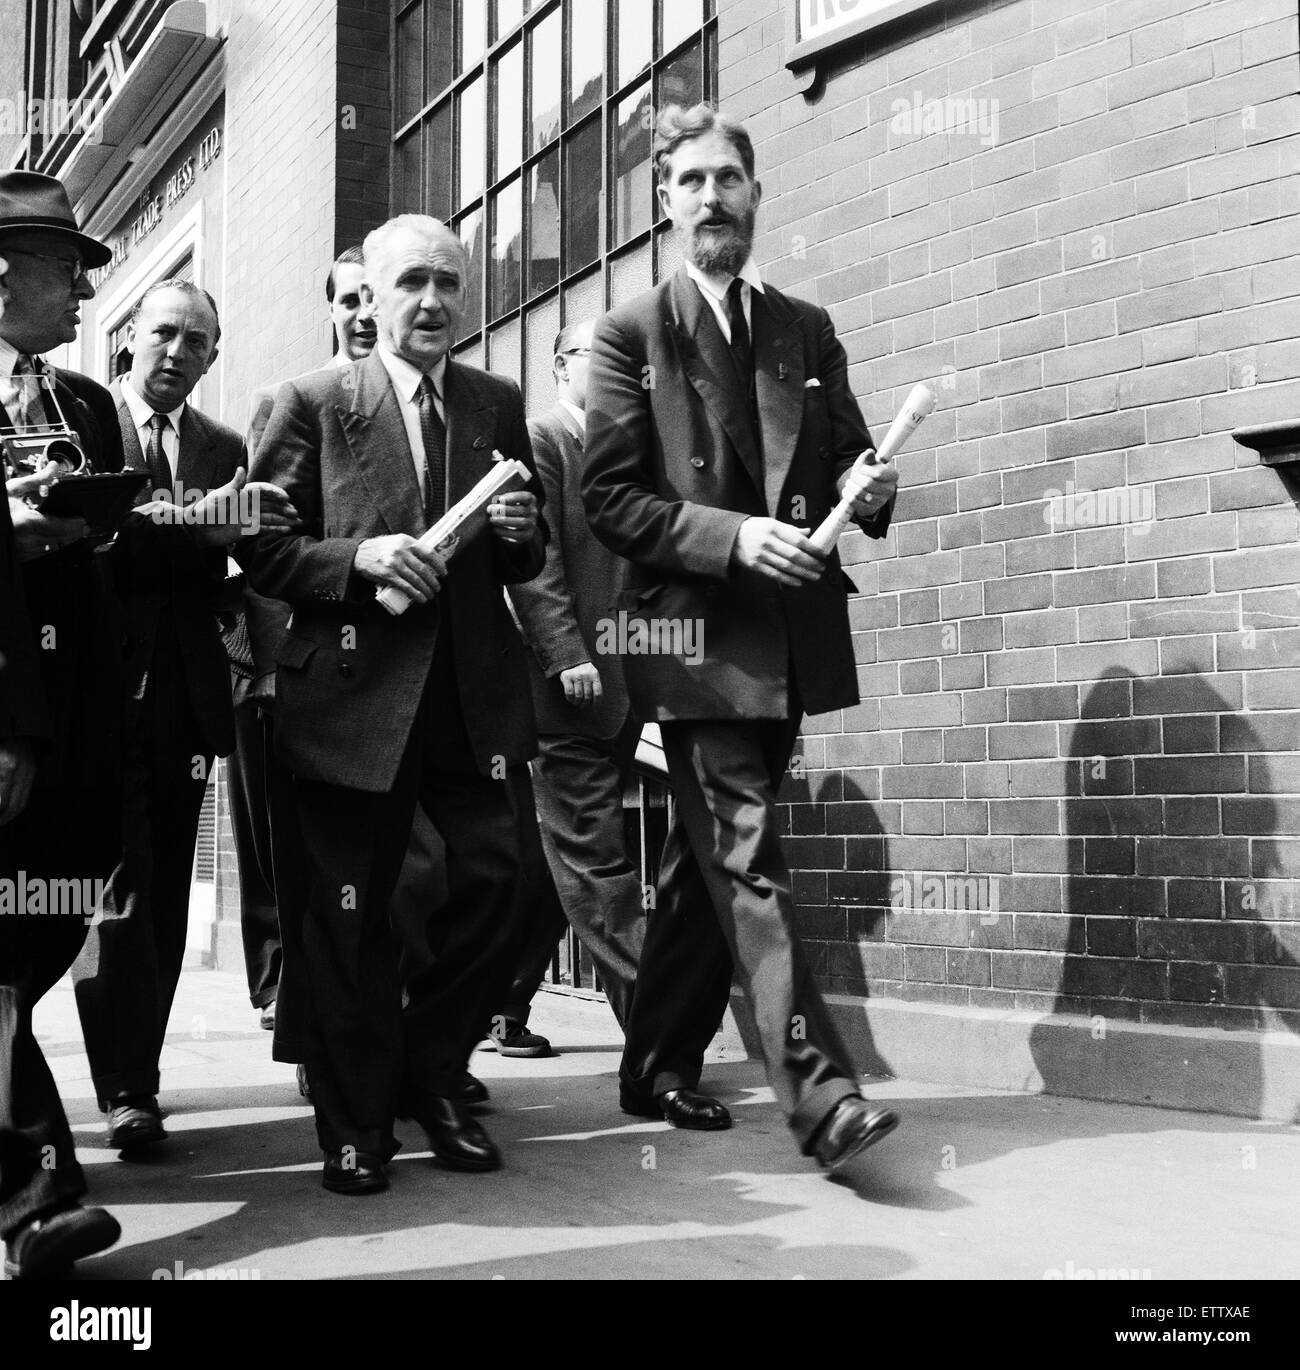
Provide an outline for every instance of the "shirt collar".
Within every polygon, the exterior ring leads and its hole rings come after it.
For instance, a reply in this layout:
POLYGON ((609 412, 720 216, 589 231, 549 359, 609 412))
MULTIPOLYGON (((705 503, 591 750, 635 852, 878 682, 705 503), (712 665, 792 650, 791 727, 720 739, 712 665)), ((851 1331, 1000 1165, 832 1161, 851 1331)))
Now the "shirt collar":
MULTIPOLYGON (((388 350, 381 342, 376 342, 376 350, 391 379, 399 398, 405 403, 413 403, 424 373, 409 362, 388 350)), ((444 383, 447 358, 445 353, 428 373, 440 399, 444 398, 444 383)))
POLYGON ((585 411, 563 397, 557 396, 557 400, 574 419, 578 426, 579 432, 585 435, 585 411))
MULTIPOLYGON (((694 280, 701 290, 708 293, 721 303, 725 301, 728 289, 734 277, 727 274, 706 274, 692 263, 686 261, 685 269, 689 277, 694 280)), ((757 267, 751 254, 747 259, 738 274, 740 279, 762 294, 764 287, 757 267)))
MULTIPOLYGON (((156 411, 135 391, 130 382, 129 377, 124 375, 120 380, 121 392, 131 414, 134 425, 138 429, 148 427, 156 411)), ((178 434, 185 404, 183 400, 180 405, 165 414, 171 428, 178 434)))
MULTIPOLYGON (((0 338, 0 378, 7 379, 12 379, 19 357, 23 354, 5 339, 0 338)), ((40 357, 33 357, 32 361, 38 373, 45 371, 44 363, 40 357)))

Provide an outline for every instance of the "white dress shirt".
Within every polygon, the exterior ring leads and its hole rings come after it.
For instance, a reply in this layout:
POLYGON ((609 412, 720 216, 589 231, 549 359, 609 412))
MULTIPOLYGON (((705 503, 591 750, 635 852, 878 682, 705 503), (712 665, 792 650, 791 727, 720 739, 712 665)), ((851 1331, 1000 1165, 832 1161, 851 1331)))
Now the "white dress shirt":
MULTIPOLYGON (((688 261, 684 266, 688 275, 696 284, 705 300, 711 307, 725 338, 730 345, 731 335, 726 293, 735 277, 726 274, 716 275, 705 273, 688 261)), ((738 275, 744 284, 741 293, 741 301, 745 319, 752 339, 752 291, 756 289, 762 294, 764 287, 757 267, 751 255, 743 265, 738 275)))
POLYGON ((575 420, 579 429, 579 433, 585 436, 585 411, 562 397, 557 397, 559 403, 575 420))
MULTIPOLYGON (((418 389, 424 373, 404 359, 387 350, 382 343, 376 343, 376 350, 392 382, 407 434, 418 484, 423 499, 425 494, 424 485, 426 465, 418 402, 418 389)), ((443 393, 447 358, 445 354, 428 373, 435 389, 434 403, 440 417, 446 422, 443 393)))
MULTIPOLYGON (((142 453, 147 453, 152 435, 152 420, 156 411, 133 388, 127 375, 120 378, 121 392, 130 413, 140 444, 142 453)), ((162 447, 174 484, 177 478, 179 457, 180 426, 185 404, 184 400, 180 405, 162 416, 168 421, 162 433, 162 447)))

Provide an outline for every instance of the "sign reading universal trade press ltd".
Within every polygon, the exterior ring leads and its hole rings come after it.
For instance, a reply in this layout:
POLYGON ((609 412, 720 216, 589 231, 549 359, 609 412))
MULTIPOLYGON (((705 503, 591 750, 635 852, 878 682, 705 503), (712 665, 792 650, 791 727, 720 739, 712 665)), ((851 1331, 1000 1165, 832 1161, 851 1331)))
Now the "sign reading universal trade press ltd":
POLYGON ((138 245, 161 225, 171 209, 187 196, 201 176, 220 156, 222 145, 222 121, 219 114, 217 120, 172 157, 144 190, 132 215, 105 241, 113 256, 105 266, 89 273, 92 284, 99 290, 138 245))
POLYGON ((930 7, 937 0, 785 0, 787 16, 786 66, 790 68, 806 67, 831 48, 911 13, 930 7))

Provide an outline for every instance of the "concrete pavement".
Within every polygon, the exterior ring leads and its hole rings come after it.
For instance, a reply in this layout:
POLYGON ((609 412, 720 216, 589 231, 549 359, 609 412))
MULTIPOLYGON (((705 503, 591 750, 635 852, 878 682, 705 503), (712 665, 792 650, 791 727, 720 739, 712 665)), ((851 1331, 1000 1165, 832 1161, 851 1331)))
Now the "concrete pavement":
POLYGON ((239 976, 209 970, 184 972, 162 1066, 169 1141, 148 1161, 128 1162, 105 1148, 68 981, 38 1006, 36 1029, 60 1083, 92 1195, 122 1221, 123 1239, 113 1250, 80 1266, 81 1279, 151 1279, 160 1271, 263 1280, 314 1278, 838 1279, 1293 1279, 1300 1275, 1300 1128, 1147 1108, 890 1081, 868 1082, 869 1096, 892 1101, 904 1119, 898 1132, 860 1159, 845 1178, 830 1181, 794 1148, 757 1062, 742 1059, 720 1038, 703 1082, 731 1107, 737 1123, 727 1134, 688 1133, 622 1115, 617 1108, 618 1030, 603 1004, 541 994, 532 1021, 562 1053, 548 1060, 510 1060, 481 1050, 470 1064, 493 1093, 483 1121, 505 1155, 505 1169, 484 1176, 440 1168, 414 1124, 398 1125, 403 1142, 385 1195, 351 1200, 323 1192, 310 1109, 298 1097, 291 1067, 275 1063, 239 976))

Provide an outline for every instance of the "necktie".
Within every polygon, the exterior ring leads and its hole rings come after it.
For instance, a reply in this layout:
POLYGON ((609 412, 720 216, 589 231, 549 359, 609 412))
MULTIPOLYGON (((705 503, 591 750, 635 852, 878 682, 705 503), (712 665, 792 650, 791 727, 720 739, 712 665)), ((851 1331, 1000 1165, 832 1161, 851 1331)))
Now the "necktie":
POLYGON ((162 443, 162 436, 169 423, 165 415, 154 413, 149 421, 151 431, 146 454, 146 459, 153 490, 170 492, 172 486, 171 471, 162 443))
POLYGON ((42 375, 31 356, 20 352, 15 365, 13 378, 16 389, 17 419, 19 426, 46 425, 49 421, 44 408, 41 395, 42 375))
POLYGON ((436 389, 426 374, 421 379, 417 394, 422 443, 424 451, 424 513, 427 525, 432 526, 446 512, 446 428, 435 403, 436 389))
POLYGON ((754 367, 749 329, 745 319, 742 300, 743 281, 738 277, 731 282, 727 292, 728 316, 731 337, 730 348, 740 375, 748 390, 752 392, 754 367))

